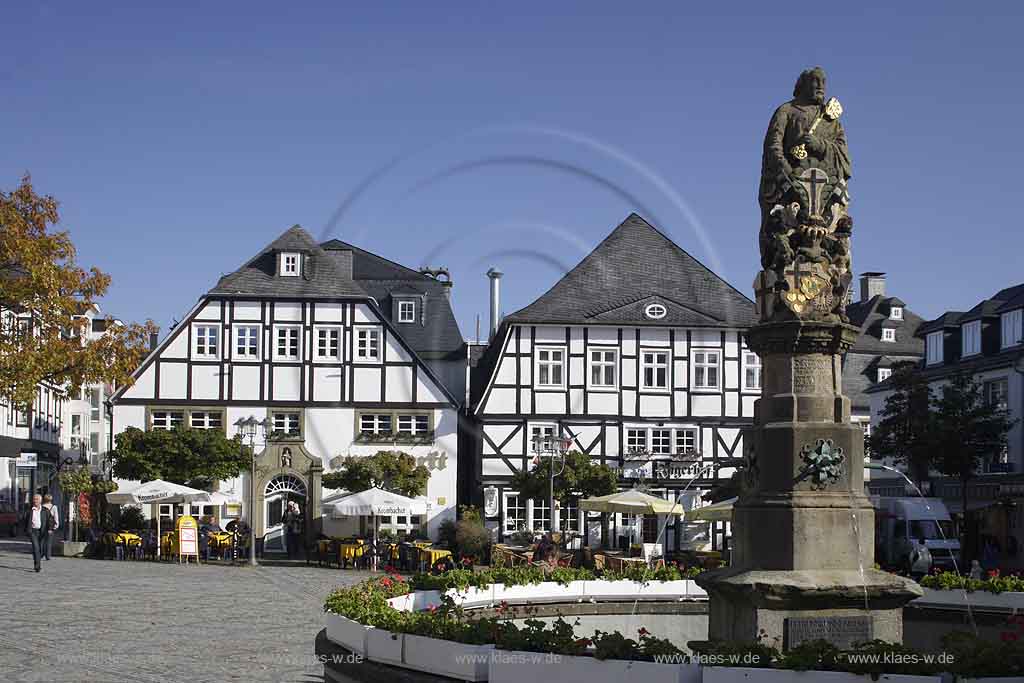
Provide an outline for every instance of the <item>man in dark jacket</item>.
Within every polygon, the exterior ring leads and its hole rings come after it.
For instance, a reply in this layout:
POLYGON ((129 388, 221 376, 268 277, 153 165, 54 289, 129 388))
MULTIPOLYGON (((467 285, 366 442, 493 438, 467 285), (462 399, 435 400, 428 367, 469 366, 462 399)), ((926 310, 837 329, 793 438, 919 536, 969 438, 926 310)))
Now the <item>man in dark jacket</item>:
POLYGON ((35 494, 32 499, 32 505, 28 511, 26 518, 26 531, 29 536, 31 544, 35 571, 41 572, 41 552, 48 546, 51 523, 50 509, 43 507, 41 495, 35 494))

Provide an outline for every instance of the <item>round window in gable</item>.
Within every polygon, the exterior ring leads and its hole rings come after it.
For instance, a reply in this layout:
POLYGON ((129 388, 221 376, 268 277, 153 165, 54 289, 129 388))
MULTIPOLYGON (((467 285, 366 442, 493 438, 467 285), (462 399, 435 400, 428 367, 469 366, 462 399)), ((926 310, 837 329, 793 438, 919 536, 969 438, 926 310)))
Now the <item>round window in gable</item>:
POLYGON ((656 302, 645 307, 644 313, 647 318, 654 320, 658 320, 663 318, 667 315, 667 310, 665 306, 656 302))

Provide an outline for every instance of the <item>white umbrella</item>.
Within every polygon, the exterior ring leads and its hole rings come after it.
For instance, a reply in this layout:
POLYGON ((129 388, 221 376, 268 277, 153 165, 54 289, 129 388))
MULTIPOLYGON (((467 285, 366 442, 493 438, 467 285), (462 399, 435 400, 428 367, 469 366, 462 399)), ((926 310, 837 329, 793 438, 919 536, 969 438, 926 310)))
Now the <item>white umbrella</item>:
MULTIPOLYGON (((373 543, 376 548, 378 517, 382 515, 425 515, 427 511, 427 504, 425 500, 410 498, 378 488, 372 488, 361 492, 343 496, 322 507, 333 516, 368 516, 373 517, 373 543)), ((376 552, 371 559, 376 570, 376 552)))
POLYGON ((685 512, 684 520, 688 522, 695 521, 731 521, 733 508, 738 498, 734 497, 703 507, 685 512))
MULTIPOLYGON (((119 490, 105 494, 110 504, 140 504, 165 503, 210 502, 210 496, 208 492, 157 479, 142 484, 130 490, 124 491, 119 490)), ((160 557, 160 515, 158 510, 157 517, 157 557, 160 557)))

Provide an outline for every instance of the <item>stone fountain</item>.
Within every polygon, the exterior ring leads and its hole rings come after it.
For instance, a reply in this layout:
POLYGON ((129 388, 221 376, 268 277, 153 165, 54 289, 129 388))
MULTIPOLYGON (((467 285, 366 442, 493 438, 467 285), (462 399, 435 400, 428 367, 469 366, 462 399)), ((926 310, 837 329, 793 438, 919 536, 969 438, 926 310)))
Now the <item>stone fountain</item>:
POLYGON ((755 409, 755 426, 746 432, 743 491, 734 508, 732 564, 729 568, 704 574, 697 581, 710 595, 709 637, 714 640, 764 643, 787 649, 809 640, 824 639, 842 647, 870 639, 902 641, 902 607, 923 592, 913 581, 874 569, 873 510, 863 488, 863 436, 860 426, 850 423, 850 400, 842 393, 842 356, 855 342, 859 330, 849 324, 844 310, 852 278, 850 242, 853 222, 848 212, 850 163, 838 99, 825 99, 825 74, 819 67, 800 74, 792 100, 777 108, 766 133, 759 197, 762 213, 759 241, 763 268, 754 284, 760 323, 747 332, 747 345, 762 358, 762 393, 755 409))

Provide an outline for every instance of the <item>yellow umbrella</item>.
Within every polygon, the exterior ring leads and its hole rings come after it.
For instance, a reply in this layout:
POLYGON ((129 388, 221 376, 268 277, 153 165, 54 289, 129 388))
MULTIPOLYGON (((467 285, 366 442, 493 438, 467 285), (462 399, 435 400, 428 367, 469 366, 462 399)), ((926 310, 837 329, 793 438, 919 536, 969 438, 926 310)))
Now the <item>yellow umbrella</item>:
POLYGON ((672 514, 683 515, 684 511, 681 505, 675 505, 672 501, 650 495, 634 489, 603 496, 581 500, 579 505, 582 510, 598 512, 636 514, 672 514))

